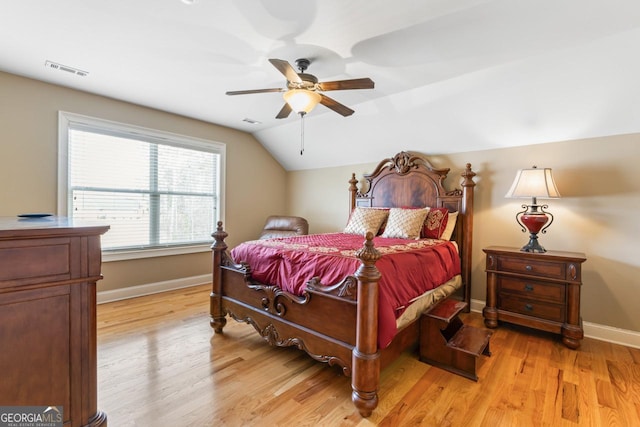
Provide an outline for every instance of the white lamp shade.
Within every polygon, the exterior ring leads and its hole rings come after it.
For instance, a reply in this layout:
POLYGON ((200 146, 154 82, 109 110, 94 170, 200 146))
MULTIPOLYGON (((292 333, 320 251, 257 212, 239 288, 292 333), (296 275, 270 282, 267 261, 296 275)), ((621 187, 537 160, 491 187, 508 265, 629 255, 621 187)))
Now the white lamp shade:
POLYGON ((534 166, 532 169, 523 169, 519 170, 511 187, 505 196, 508 198, 548 198, 552 199, 561 197, 552 176, 552 170, 548 168, 539 169, 534 166))
POLYGON ((295 112, 299 114, 303 113, 304 114, 309 113, 321 100, 321 96, 318 92, 302 89, 293 89, 286 91, 283 95, 284 99, 295 112))

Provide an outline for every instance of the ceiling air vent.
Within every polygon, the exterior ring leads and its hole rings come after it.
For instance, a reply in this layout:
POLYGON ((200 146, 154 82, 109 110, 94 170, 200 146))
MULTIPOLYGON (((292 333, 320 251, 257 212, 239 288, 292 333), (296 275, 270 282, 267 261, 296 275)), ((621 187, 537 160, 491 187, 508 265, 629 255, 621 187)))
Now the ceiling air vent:
POLYGON ((86 76, 90 73, 89 72, 85 71, 72 67, 64 65, 50 61, 46 61, 45 63, 45 67, 73 74, 80 76, 86 76))

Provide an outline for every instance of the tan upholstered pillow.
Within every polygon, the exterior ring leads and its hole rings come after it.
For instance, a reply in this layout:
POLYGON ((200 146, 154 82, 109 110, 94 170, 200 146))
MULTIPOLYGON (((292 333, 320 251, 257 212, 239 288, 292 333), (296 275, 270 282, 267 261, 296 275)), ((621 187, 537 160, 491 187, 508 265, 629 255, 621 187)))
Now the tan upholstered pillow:
POLYGON ((384 209, 369 208, 363 207, 356 207, 352 212, 347 225, 344 230, 344 233, 351 234, 365 235, 369 231, 376 235, 380 227, 388 215, 388 210, 384 209))
POLYGON ((428 213, 428 209, 411 209, 391 208, 385 229, 385 230, 381 237, 416 239, 420 237, 420 233, 426 217, 428 213))

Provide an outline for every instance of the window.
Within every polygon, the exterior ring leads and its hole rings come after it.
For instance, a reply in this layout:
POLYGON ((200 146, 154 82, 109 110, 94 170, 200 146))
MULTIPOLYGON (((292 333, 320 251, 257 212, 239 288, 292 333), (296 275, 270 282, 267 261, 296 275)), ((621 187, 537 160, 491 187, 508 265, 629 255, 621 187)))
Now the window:
POLYGON ((59 213, 81 221, 106 223, 112 228, 101 238, 105 261, 209 250, 216 222, 222 219, 222 199, 221 194, 225 148, 224 144, 62 112, 59 118, 60 129, 59 146, 59 213))

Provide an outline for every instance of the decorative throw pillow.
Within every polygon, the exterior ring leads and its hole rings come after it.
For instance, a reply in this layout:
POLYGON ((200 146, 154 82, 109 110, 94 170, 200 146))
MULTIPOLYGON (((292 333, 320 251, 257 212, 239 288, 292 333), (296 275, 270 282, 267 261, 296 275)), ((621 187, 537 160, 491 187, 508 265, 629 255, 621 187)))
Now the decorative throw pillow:
POLYGON ((422 237, 426 238, 441 239, 447 225, 448 221, 449 214, 447 208, 430 208, 427 218, 426 218, 422 232, 422 237))
POLYGON ((384 210, 388 213, 387 214, 377 233, 378 236, 382 235, 384 233, 388 219, 388 215, 390 208, 375 208, 378 209, 384 210))
POLYGON ((457 221, 458 212, 454 212, 449 212, 448 217, 447 224, 440 238, 443 240, 450 240, 456 225, 457 221))
POLYGON ((424 209, 411 209, 391 208, 385 229, 385 230, 381 237, 394 238, 416 239, 420 237, 420 233, 428 213, 428 210, 424 209))
POLYGON ((369 208, 363 207, 356 207, 352 212, 347 225, 344 230, 344 233, 351 234, 366 235, 367 232, 372 232, 375 236, 388 214, 388 210, 384 209, 369 208))

